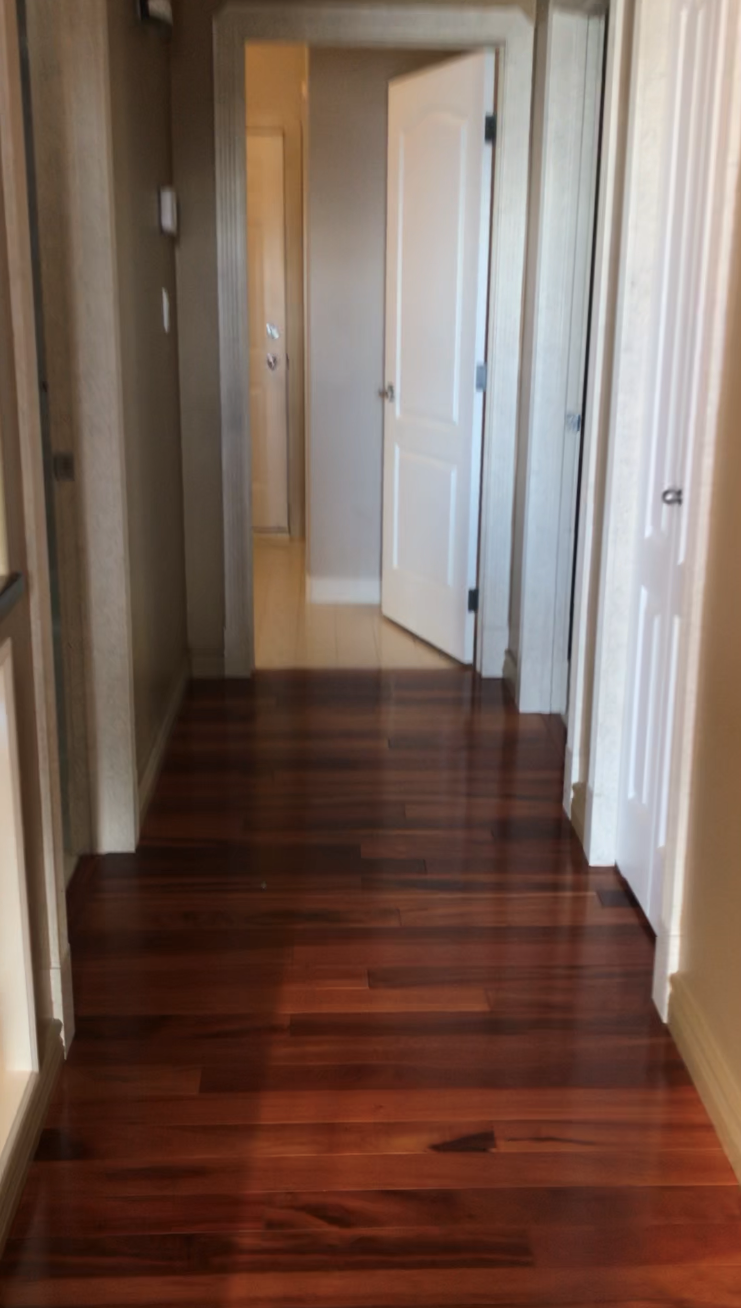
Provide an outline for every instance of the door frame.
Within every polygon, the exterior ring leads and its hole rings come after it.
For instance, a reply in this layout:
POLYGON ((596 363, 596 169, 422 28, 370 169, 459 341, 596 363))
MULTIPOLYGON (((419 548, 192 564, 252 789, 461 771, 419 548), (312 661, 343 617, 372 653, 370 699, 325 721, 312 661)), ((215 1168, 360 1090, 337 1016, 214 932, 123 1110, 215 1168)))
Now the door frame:
MULTIPOLYGON (((513 523, 513 576, 509 641, 504 673, 520 712, 564 713, 567 706, 568 644, 577 493, 565 494, 564 473, 568 461, 578 466, 580 432, 567 426, 572 348, 570 341, 576 286, 586 305, 579 347, 584 375, 586 363, 589 286, 597 192, 600 122, 607 0, 595 0, 587 5, 540 7, 537 14, 534 71, 532 153, 517 469, 513 523), (579 241, 589 248, 585 268, 580 270, 579 241)), ((581 392, 569 406, 582 417, 584 400, 581 392)))
MULTIPOLYGON (((290 349, 292 317, 290 307, 290 289, 288 259, 288 229, 286 169, 287 152, 285 128, 283 124, 256 122, 246 123, 245 136, 245 150, 249 157, 249 140, 256 135, 271 136, 280 140, 282 167, 281 171, 283 212, 283 258, 284 338, 283 343, 287 363, 282 372, 285 414, 285 445, 286 471, 284 488, 286 529, 271 527, 259 529, 269 534, 292 537, 291 469, 293 440, 295 433, 292 409, 290 384, 291 378, 288 362, 293 353, 290 349)), ((250 236, 247 228, 248 265, 250 257, 250 236)), ((263 351, 271 347, 263 343, 263 351)), ((251 511, 255 510, 251 500, 251 511)))
MULTIPOLYGON (((653 252, 660 206, 664 156, 673 143, 666 32, 672 0, 612 0, 602 177, 595 274, 594 321, 584 459, 587 492, 582 497, 576 581, 574 642, 564 795, 591 865, 612 865, 616 856, 618 808, 629 656, 630 614, 642 437, 651 400, 643 369, 658 320, 652 310, 656 283, 653 252)), ((714 76, 704 90, 708 96, 712 166, 708 194, 692 196, 699 220, 711 213, 710 231, 703 301, 704 339, 701 364, 704 382, 693 473, 694 492, 688 501, 683 628, 678 664, 662 913, 655 960, 654 1001, 662 1016, 667 1016, 671 977, 679 965, 701 631, 720 384, 724 360, 729 277, 741 160, 741 0, 712 0, 718 7, 714 76)), ((709 0, 680 0, 683 8, 709 0)))
POLYGON ((533 39, 534 25, 520 8, 403 4, 367 5, 228 4, 214 19, 214 66, 218 279, 225 610, 224 663, 226 676, 249 676, 254 668, 251 497, 247 347, 246 186, 244 45, 250 41, 281 41, 316 46, 460 50, 495 49, 499 58, 496 155, 489 288, 490 306, 487 347, 488 385, 485 410, 479 576, 480 605, 476 642, 476 669, 486 676, 501 676, 509 640, 509 611, 512 534, 528 195, 533 39))
MULTIPOLYGON (((22 789, 25 797, 25 861, 32 921, 36 918, 36 936, 42 955, 33 960, 37 1015, 59 1022, 67 1046, 75 1035, 71 964, 67 927, 50 582, 41 428, 23 101, 16 6, 0 5, 0 184, 7 250, 8 286, 4 286, 13 330, 11 367, 15 376, 17 423, 13 464, 7 458, 5 494, 12 490, 16 516, 22 525, 23 551, 20 555, 27 574, 28 596, 14 616, 15 625, 22 624, 31 653, 31 660, 15 666, 15 686, 22 789)), ((50 1093, 58 1064, 59 1051, 42 1064, 46 1093, 50 1093)), ((4 1214, 0 1203, 0 1242, 4 1214)))

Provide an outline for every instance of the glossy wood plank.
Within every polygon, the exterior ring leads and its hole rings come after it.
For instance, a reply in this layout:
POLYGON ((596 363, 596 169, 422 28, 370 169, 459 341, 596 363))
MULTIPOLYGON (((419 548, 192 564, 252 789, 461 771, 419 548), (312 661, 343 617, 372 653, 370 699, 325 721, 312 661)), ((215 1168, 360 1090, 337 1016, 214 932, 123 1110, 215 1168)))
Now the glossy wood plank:
POLYGON ((653 939, 621 880, 611 869, 589 869, 561 809, 563 732, 559 722, 515 714, 503 686, 448 669, 421 673, 268 673, 248 683, 199 683, 191 688, 176 726, 137 854, 85 860, 70 890, 70 925, 78 1026, 0 1268, 0 1302, 9 1308, 258 1305, 262 1308, 463 1308, 474 1305, 741 1308, 741 1192, 678 1054, 650 1002, 653 939))

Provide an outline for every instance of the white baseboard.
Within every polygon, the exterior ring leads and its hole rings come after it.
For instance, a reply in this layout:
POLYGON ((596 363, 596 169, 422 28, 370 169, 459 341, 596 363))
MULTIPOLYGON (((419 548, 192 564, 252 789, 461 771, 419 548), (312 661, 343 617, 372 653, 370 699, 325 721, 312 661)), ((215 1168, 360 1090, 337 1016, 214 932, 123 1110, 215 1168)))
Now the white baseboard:
POLYGON ((332 605, 379 605, 381 601, 381 577, 352 578, 334 577, 318 577, 306 576, 306 597, 308 603, 332 605))
POLYGON ((139 808, 139 822, 142 823, 154 790, 172 729, 181 705, 190 674, 190 660, 186 658, 176 676, 161 724, 151 750, 149 759, 139 782, 138 792, 139 808))
POLYGON ((741 1183, 741 1086, 733 1075, 725 1057, 717 1043, 688 984, 685 976, 677 973, 672 980, 669 1008, 669 1027, 737 1176, 741 1183))
POLYGON ((28 1168, 36 1148, 59 1072, 63 1062, 63 1048, 60 1022, 53 1022, 48 1024, 40 1054, 40 1069, 31 1075, 18 1118, 6 1150, 0 1180, 0 1257, 7 1238, 24 1185, 28 1168))

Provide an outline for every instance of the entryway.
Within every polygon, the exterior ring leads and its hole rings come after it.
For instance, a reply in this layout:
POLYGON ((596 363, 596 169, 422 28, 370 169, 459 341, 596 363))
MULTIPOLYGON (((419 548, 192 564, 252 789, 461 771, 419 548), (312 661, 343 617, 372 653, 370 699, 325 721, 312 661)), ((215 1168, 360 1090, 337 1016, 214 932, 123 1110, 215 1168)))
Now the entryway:
POLYGON ((425 51, 308 50, 300 45, 246 44, 246 166, 254 607, 256 666, 387 666, 444 666, 448 657, 473 662, 478 574, 482 431, 487 374, 486 331, 495 127, 495 52, 449 57, 425 51), (306 548, 303 554, 290 491, 293 462, 306 463, 306 548), (305 423, 296 396, 297 380, 305 379, 305 423), (288 139, 301 140, 302 151, 286 152, 288 139))

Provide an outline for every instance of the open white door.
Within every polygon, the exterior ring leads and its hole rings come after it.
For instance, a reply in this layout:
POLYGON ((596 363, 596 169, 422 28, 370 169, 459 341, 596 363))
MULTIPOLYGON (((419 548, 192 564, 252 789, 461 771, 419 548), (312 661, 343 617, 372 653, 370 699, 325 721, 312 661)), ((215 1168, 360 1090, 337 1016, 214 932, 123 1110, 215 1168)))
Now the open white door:
POLYGON ((258 530, 288 532, 288 452, 284 166, 283 131, 270 129, 249 129, 247 133, 247 192, 250 382, 250 424, 252 456, 253 529, 258 530))
POLYGON ((465 664, 473 661, 475 614, 469 610, 469 591, 476 587, 484 393, 477 386, 477 368, 484 363, 491 200, 492 146, 485 141, 485 119, 494 107, 495 55, 485 53, 464 57, 390 83, 389 93, 388 158, 382 610, 386 616, 465 664))

